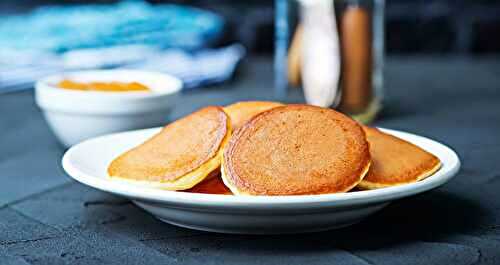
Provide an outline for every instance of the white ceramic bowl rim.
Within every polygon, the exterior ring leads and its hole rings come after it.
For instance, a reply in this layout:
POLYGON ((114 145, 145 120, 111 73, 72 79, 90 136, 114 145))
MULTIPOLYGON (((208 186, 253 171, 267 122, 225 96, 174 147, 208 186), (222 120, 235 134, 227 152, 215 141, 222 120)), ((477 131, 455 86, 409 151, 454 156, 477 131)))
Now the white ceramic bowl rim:
POLYGON ((442 167, 433 175, 419 182, 397 186, 374 190, 360 191, 344 193, 315 195, 271 196, 239 196, 203 194, 169 191, 147 188, 126 184, 114 182, 105 178, 90 175, 76 165, 72 164, 72 158, 76 153, 81 151, 83 146, 90 145, 126 134, 157 132, 158 128, 134 131, 102 136, 85 141, 73 147, 66 152, 62 160, 63 169, 72 177, 80 182, 98 189, 134 199, 160 203, 173 204, 178 207, 215 206, 221 208, 229 208, 233 207, 253 209, 258 208, 271 208, 275 209, 282 208, 312 208, 330 206, 350 206, 388 201, 416 194, 435 188, 449 181, 458 171, 460 167, 460 160, 454 151, 445 145, 424 137, 404 132, 394 130, 382 129, 386 132, 421 145, 424 149, 433 148, 432 152, 441 159, 442 167))
POLYGON ((114 115, 133 114, 153 112, 170 108, 172 104, 167 104, 167 100, 182 89, 182 83, 180 79, 167 74, 155 72, 132 70, 89 70, 85 71, 71 72, 50 76, 40 80, 36 83, 35 96, 36 102, 39 107, 46 110, 69 113, 73 113, 95 115, 114 115), (65 78, 82 82, 102 81, 107 82, 113 81, 124 82, 139 82, 149 87, 153 91, 149 92, 114 92, 82 91, 57 88, 56 83, 65 78))
POLYGON ((155 97, 159 95, 170 94, 180 91, 182 87, 182 81, 179 79, 171 75, 159 72, 137 70, 117 69, 115 70, 112 69, 108 70, 92 70, 72 71, 46 77, 36 82, 40 89, 45 89, 62 93, 67 93, 75 95, 90 95, 102 98, 117 98, 121 99, 134 98, 142 98, 155 97), (67 79, 82 82, 93 82, 98 81, 109 82, 113 81, 124 82, 138 82, 149 87, 153 91, 147 92, 137 91, 121 92, 83 91, 57 88, 56 84, 63 79, 67 79), (169 86, 165 87, 160 84, 152 82, 148 82, 148 79, 159 79, 159 81, 165 81, 169 86))

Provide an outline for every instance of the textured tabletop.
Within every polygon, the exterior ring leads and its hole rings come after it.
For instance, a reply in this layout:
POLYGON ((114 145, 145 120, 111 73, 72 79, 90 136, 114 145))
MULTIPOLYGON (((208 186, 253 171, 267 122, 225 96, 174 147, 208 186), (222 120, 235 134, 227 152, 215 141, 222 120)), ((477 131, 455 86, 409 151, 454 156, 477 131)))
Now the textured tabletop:
MULTIPOLYGON (((385 104, 383 112, 376 124, 384 127, 404 130, 430 137, 447 144, 457 151, 463 162, 462 169, 455 179, 438 189, 394 203, 377 214, 354 226, 339 230, 310 234, 279 236, 250 236, 217 234, 184 229, 162 223, 139 209, 128 201, 84 186, 66 177, 60 165, 60 159, 64 151, 58 144, 34 104, 32 92, 0 95, 0 264, 226 264, 426 264, 500 264, 500 60, 449 58, 444 59, 416 58, 392 58, 387 61, 385 104)), ((223 86, 186 93, 173 111, 172 118, 177 118, 207 104, 226 104, 239 99, 270 99, 272 82, 271 61, 262 59, 247 62, 236 80, 223 86)), ((301 101, 299 91, 293 90, 288 101, 301 101)))

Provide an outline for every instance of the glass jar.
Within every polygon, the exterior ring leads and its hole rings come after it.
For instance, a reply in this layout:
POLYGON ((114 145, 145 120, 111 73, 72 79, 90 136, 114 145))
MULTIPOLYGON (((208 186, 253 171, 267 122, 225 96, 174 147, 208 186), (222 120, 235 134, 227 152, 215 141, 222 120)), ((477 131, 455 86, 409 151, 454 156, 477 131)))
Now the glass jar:
POLYGON ((293 36, 289 46, 287 36, 290 23, 289 0, 276 0, 276 51, 275 56, 276 92, 283 94, 289 85, 302 87, 306 102, 310 104, 335 108, 362 122, 368 122, 374 119, 381 106, 383 79, 384 47, 384 0, 297 0, 299 17, 293 36))

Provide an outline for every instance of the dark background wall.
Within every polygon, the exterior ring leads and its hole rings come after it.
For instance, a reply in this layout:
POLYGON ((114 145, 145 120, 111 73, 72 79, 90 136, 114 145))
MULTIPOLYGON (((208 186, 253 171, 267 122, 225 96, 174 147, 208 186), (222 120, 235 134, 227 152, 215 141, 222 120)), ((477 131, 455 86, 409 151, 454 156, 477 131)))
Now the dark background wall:
MULTIPOLYGON (((471 54, 475 55, 495 53, 500 53, 500 0, 386 0, 386 48, 388 53, 407 54, 433 53, 444 54, 471 54)), ((273 41, 273 0, 254 0, 242 1, 220 0, 207 0, 149 1, 153 3, 171 2, 197 6, 213 10, 223 15, 229 22, 224 42, 237 40, 242 42, 254 53, 272 53, 273 41)), ((3 0, 0 3, 0 14, 9 14, 26 12, 37 6, 51 4, 104 3, 109 3, 115 1, 91 1, 73 0, 69 1, 45 0, 29 0, 25 1, 3 0)))

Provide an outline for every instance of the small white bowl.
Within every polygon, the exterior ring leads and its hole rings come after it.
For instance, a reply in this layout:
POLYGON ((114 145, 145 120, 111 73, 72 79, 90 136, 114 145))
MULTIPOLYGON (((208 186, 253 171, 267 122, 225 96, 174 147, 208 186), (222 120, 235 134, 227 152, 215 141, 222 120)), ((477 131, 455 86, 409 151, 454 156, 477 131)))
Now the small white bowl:
POLYGON ((49 125, 61 143, 67 147, 71 146, 86 139, 105 134, 110 133, 162 125, 168 122, 168 115, 177 97, 178 92, 182 87, 182 83, 179 79, 167 74, 143 71, 127 70, 96 70, 94 71, 84 71, 67 73, 51 76, 38 81, 35 86, 35 99, 37 104, 42 110, 49 125), (104 92, 69 90, 56 87, 57 83, 64 79, 80 82, 110 82, 114 81, 121 82, 138 82, 148 87, 153 91, 145 92, 104 92))

